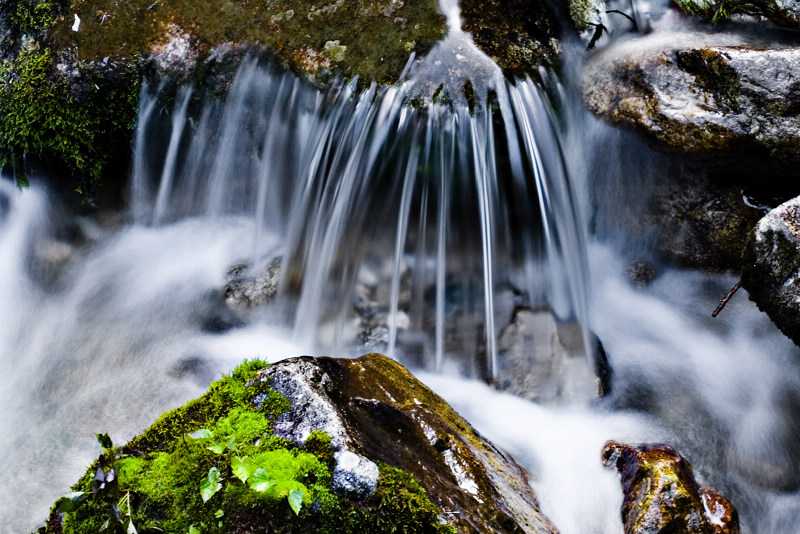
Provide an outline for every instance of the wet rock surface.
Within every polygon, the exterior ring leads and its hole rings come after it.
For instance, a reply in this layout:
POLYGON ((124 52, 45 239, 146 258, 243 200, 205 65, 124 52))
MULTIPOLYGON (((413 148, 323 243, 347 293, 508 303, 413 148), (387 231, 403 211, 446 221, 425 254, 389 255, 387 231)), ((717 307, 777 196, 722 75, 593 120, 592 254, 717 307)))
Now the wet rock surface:
MULTIPOLYGON (((446 520, 461 531, 476 532, 556 532, 555 528, 541 513, 525 472, 509 457, 483 438, 445 402, 394 361, 375 353, 353 360, 303 357, 287 360, 266 369, 263 377, 272 377, 277 390, 291 402, 292 408, 277 424, 276 431, 292 439, 300 438, 313 429, 325 429, 331 436, 334 447, 370 461, 382 462, 409 472, 426 488, 429 498, 447 514, 446 520)), ((360 463, 351 457, 346 465, 356 466, 360 463)), ((345 479, 354 480, 364 477, 363 473, 345 479)))
POLYGON ((742 173, 748 165, 762 173, 770 169, 785 169, 794 173, 792 166, 800 160, 800 103, 797 89, 800 83, 800 48, 767 49, 746 45, 741 39, 727 38, 731 45, 707 45, 700 36, 657 35, 613 46, 594 56, 585 70, 583 78, 583 94, 586 105, 595 114, 620 125, 632 128, 642 133, 658 147, 687 155, 699 162, 732 168, 742 173))
POLYGON ((502 331, 498 339, 499 365, 496 381, 499 388, 526 399, 544 403, 553 403, 589 400, 596 396, 597 387, 594 373, 589 367, 585 356, 580 325, 576 323, 559 325, 551 312, 545 309, 516 308, 511 321, 502 331))
POLYGON ((767 313, 780 330, 800 346, 800 196, 782 204, 770 212, 759 221, 747 244, 742 261, 742 284, 761 310, 767 313))
POLYGON ((698 484, 695 479, 691 465, 675 451, 666 445, 647 445, 631 446, 609 441, 602 453, 603 462, 608 467, 617 469, 620 473, 624 497, 621 511, 625 534, 667 534, 672 533, 695 534, 739 534, 738 514, 733 506, 715 489, 698 484))

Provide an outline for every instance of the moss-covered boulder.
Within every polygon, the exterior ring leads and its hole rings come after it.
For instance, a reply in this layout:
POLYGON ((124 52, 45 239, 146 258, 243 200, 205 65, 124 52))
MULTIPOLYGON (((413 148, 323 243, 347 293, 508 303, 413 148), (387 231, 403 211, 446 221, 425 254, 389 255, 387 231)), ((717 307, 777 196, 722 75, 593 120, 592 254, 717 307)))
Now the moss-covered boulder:
POLYGON ((758 307, 767 313, 780 330, 800 346, 800 196, 782 204, 770 212, 760 220, 751 235, 744 252, 742 262, 742 284, 758 307))
POLYGON ((739 534, 738 514, 731 504, 714 489, 697 483, 691 465, 682 456, 666 445, 642 445, 636 447, 609 441, 602 452, 604 464, 619 471, 624 495, 621 513, 625 534, 739 534))
POLYGON ((728 18, 733 15, 749 15, 761 19, 765 19, 774 24, 800 30, 800 4, 794 1, 778 0, 675 0, 678 7, 687 14, 700 17, 709 22, 717 22, 728 18))
POLYGON ((211 386, 207 394, 161 417, 154 425, 122 447, 115 447, 106 436, 99 436, 103 452, 68 496, 57 502, 42 533, 98 533, 107 523, 111 532, 230 533, 284 532, 343 533, 409 532, 439 534, 459 532, 507 532, 552 533, 557 531, 540 513, 523 469, 478 434, 443 401, 393 360, 374 354, 355 360, 296 358, 269 366, 261 362, 247 362, 211 386))
MULTIPOLYGON (((697 163, 743 172, 749 169, 762 174, 778 170, 796 175, 796 166, 800 159, 800 109, 797 88, 800 78, 800 48, 763 49, 745 46, 710 46, 706 37, 688 34, 670 36, 656 35, 609 47, 594 56, 585 70, 583 78, 583 96, 588 109, 604 119, 639 132, 661 149, 680 154, 697 163)), ((724 37, 730 44, 743 44, 741 39, 724 37)))

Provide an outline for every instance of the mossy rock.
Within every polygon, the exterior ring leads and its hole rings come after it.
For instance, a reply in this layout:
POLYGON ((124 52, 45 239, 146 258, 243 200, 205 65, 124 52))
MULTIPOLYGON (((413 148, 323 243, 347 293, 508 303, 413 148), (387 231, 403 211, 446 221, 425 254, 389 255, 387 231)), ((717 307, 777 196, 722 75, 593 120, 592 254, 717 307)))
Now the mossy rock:
POLYGON ((666 152, 679 155, 686 161, 703 168, 753 174, 753 181, 763 178, 785 180, 784 176, 798 177, 797 164, 800 160, 800 132, 796 127, 800 112, 800 103, 795 86, 800 73, 800 48, 763 49, 749 45, 746 37, 741 37, 740 46, 707 46, 698 35, 685 34, 668 45, 656 35, 614 45, 593 56, 583 74, 583 97, 588 109, 597 115, 616 124, 638 131, 654 146, 666 152))
POLYGON ((41 534, 96 533, 106 526, 107 532, 170 533, 409 533, 442 534, 461 532, 556 532, 538 510, 523 471, 482 438, 442 400, 395 362, 376 354, 356 360, 297 358, 269 366, 259 361, 246 362, 220 381, 212 383, 207 394, 161 417, 156 423, 122 447, 115 447, 106 436, 98 436, 103 452, 67 496, 57 501, 41 534))
POLYGON ((727 19, 734 15, 749 15, 761 19, 765 19, 774 24, 795 29, 800 29, 800 6, 795 2, 779 0, 676 0, 675 2, 682 11, 690 15, 699 17, 708 22, 716 23, 727 19))
POLYGON ((609 441, 601 454, 605 465, 619 470, 624 495, 621 513, 625 534, 739 534, 738 514, 732 505, 714 489, 696 482, 691 464, 667 445, 645 445, 631 446, 609 441))

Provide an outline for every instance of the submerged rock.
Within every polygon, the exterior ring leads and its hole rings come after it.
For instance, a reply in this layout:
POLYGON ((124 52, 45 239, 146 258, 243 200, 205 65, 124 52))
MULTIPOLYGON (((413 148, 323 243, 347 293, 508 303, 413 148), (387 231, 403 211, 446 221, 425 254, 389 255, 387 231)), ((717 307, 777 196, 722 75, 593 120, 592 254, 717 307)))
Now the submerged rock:
POLYGON ((780 330, 800 346, 800 196, 782 204, 771 211, 759 221, 746 246, 742 261, 742 284, 761 310, 767 313, 780 330))
POLYGON ((738 514, 731 504, 714 489, 697 483, 691 465, 675 451, 666 445, 644 445, 635 447, 610 441, 601 453, 605 466, 615 468, 620 472, 623 491, 622 517, 625 534, 739 534, 738 514))
POLYGON ((253 275, 250 268, 245 264, 235 265, 228 270, 226 278, 226 284, 223 290, 226 302, 230 306, 234 308, 250 308, 259 306, 271 300, 277 293, 280 281, 282 259, 279 257, 271 261, 260 273, 253 275))
POLYGON ((588 109, 603 118, 643 133, 659 147, 690 156, 696 161, 727 167, 743 173, 749 167, 763 173, 771 169, 783 169, 792 172, 800 157, 800 102, 797 89, 800 84, 800 48, 763 49, 745 46, 710 46, 703 43, 703 39, 692 35, 656 36, 613 46, 594 56, 585 70, 583 78, 583 96, 588 109))
POLYGON ((114 530, 143 532, 290 532, 339 533, 414 532, 436 534, 463 532, 502 532, 557 533, 540 511, 523 469, 479 435, 441 399, 395 362, 373 353, 355 360, 301 357, 268 366, 258 361, 245 363, 211 387, 206 395, 162 416, 154 425, 122 447, 114 447, 106 436, 98 436, 104 449, 100 458, 74 487, 74 492, 58 502, 41 533, 96 533, 107 520, 114 530))
POLYGON ((528 308, 517 308, 514 312, 511 323, 503 329, 498 339, 499 367, 495 380, 499 388, 526 399, 544 403, 553 403, 589 400, 596 397, 598 388, 594 372, 588 366, 583 344, 581 327, 578 323, 558 324, 552 312, 546 309, 532 310, 528 308))

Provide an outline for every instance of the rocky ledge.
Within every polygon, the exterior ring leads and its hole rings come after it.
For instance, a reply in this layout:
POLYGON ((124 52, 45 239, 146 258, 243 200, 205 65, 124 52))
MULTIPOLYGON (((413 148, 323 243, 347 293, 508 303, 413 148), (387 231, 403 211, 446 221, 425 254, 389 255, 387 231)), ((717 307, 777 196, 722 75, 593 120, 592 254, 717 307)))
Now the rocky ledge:
POLYGON ((596 54, 587 66, 583 78, 583 96, 588 109, 600 117, 643 133, 657 147, 686 155, 698 162, 745 173, 755 168, 762 175, 770 170, 787 170, 796 175, 793 168, 800 159, 800 102, 797 89, 800 83, 800 48, 780 48, 768 49, 737 43, 737 39, 726 37, 713 38, 719 42, 730 42, 722 45, 705 45, 706 36, 658 34, 649 37, 615 45, 596 54))

